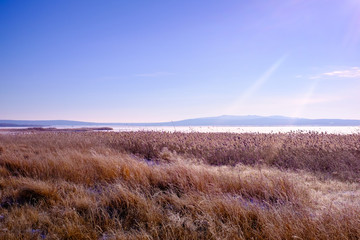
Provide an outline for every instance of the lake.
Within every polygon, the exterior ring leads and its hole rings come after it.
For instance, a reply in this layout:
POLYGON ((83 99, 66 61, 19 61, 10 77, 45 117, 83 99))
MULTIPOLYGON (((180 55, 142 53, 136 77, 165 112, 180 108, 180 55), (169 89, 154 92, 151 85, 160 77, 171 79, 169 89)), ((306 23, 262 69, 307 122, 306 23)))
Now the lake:
MULTIPOLYGON (((133 131, 155 131, 178 132, 216 132, 239 133, 282 133, 298 131, 305 132, 317 132, 319 133, 324 132, 334 134, 347 134, 360 133, 360 126, 269 126, 271 127, 261 126, 257 127, 251 126, 174 126, 125 126, 110 126, 114 132, 133 131)), ((100 126, 52 126, 58 128, 67 128, 90 127, 101 127, 105 125, 100 126)))
MULTIPOLYGON (((174 126, 126 126, 123 125, 119 126, 106 126, 113 128, 113 132, 145 131, 154 131, 177 132, 191 132, 214 133, 218 132, 233 133, 276 133, 299 132, 313 132, 335 134, 360 134, 360 126, 269 126, 271 127, 261 126, 256 127, 254 126, 174 126)), ((98 127, 105 127, 106 125, 95 125, 71 126, 66 126, 62 125, 60 126, 46 126, 49 127, 54 127, 59 129, 66 128, 78 128, 87 127, 91 128, 98 127)), ((0 129, 10 129, 10 127, 0 127, 0 129)), ((16 129, 26 129, 27 127, 20 127, 16 129)))

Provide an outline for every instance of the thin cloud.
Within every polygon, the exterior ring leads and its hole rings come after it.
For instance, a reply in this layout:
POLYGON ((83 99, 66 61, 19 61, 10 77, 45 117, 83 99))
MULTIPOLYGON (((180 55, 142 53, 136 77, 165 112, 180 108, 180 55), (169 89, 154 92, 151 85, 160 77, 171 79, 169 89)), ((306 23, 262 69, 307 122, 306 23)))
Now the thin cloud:
POLYGON ((360 78, 360 68, 358 67, 353 67, 348 69, 342 70, 338 70, 330 72, 326 72, 318 75, 312 76, 311 75, 310 79, 314 79, 331 78, 360 78))
POLYGON ((336 71, 325 73, 322 75, 329 76, 337 77, 348 78, 356 78, 360 77, 360 68, 356 67, 354 67, 348 70, 338 71, 336 71))
POLYGON ((135 74, 136 77, 156 77, 167 76, 174 75, 174 73, 166 72, 152 72, 154 73, 149 73, 135 74))

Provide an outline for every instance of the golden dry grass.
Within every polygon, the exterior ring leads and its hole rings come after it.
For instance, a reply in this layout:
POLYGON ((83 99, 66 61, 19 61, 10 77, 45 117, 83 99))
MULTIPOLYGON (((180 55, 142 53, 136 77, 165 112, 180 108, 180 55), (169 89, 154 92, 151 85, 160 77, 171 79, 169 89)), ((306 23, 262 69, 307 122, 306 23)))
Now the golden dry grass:
POLYGON ((139 132, 123 133, 51 133, 0 135, 0 239, 360 239, 360 185, 358 181, 360 161, 360 135, 296 134, 220 134, 139 132))

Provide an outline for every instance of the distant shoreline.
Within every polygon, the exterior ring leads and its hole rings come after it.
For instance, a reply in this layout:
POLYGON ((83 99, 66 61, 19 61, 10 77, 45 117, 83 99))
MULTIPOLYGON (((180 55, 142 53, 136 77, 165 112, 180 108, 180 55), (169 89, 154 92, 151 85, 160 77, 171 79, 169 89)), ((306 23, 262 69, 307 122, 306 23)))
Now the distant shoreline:
POLYGON ((102 122, 89 122, 66 120, 0 120, 0 127, 65 127, 112 127, 116 126, 131 127, 199 127, 203 126, 229 127, 229 126, 236 127, 262 127, 275 126, 273 127, 288 126, 304 127, 313 126, 355 126, 360 127, 360 120, 350 119, 319 119, 297 118, 281 116, 267 116, 247 115, 243 116, 223 115, 222 116, 187 119, 177 121, 159 122, 126 123, 122 122, 118 123, 114 122, 110 122, 106 123, 102 122))
POLYGON ((65 128, 45 127, 47 128, 41 127, 32 127, 26 128, 22 127, 20 128, 11 128, 1 129, 0 127, 0 132, 4 133, 9 132, 84 132, 103 131, 112 131, 113 129, 114 128, 106 127, 90 127, 70 128, 65 128))
POLYGON ((95 132, 99 131, 114 132, 131 132, 144 131, 167 132, 175 132, 192 133, 196 132, 201 133, 232 133, 236 134, 251 133, 276 134, 277 133, 312 133, 341 134, 360 134, 360 126, 127 126, 120 125, 111 127, 105 126, 59 126, 37 127, 18 127, 12 128, 4 127, 0 127, 0 134, 15 133, 25 133, 48 132, 95 132))

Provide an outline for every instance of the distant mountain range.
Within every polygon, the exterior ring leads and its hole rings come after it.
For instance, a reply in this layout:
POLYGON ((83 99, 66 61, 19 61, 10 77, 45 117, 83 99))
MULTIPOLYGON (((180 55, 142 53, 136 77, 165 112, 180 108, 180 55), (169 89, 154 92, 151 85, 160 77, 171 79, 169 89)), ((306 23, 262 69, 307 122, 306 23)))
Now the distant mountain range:
POLYGON ((360 120, 342 119, 317 119, 295 118, 280 116, 266 116, 268 117, 253 115, 242 116, 222 115, 224 116, 189 119, 178 121, 151 123, 103 123, 87 122, 63 120, 0 120, 0 127, 36 127, 59 126, 63 127, 70 126, 113 126, 117 125, 124 126, 360 126, 360 120))

